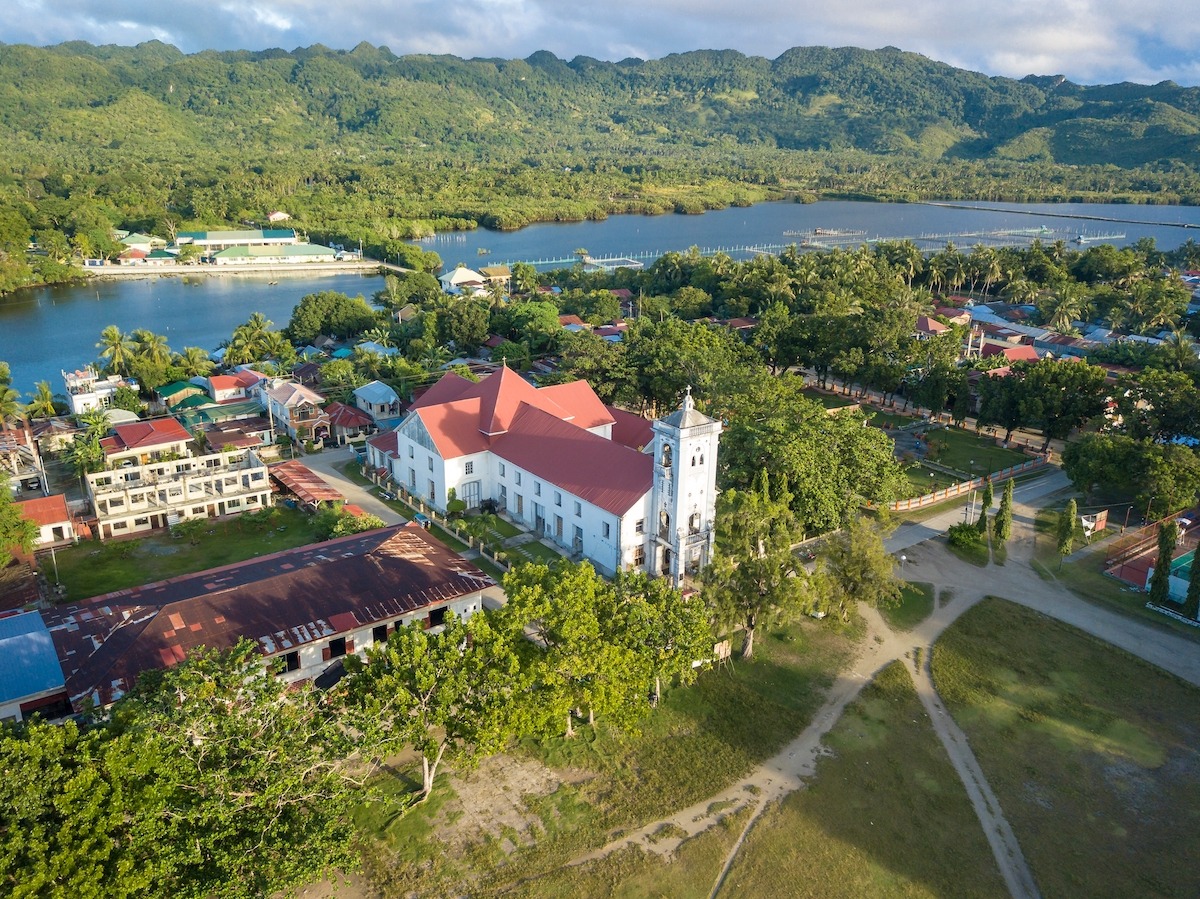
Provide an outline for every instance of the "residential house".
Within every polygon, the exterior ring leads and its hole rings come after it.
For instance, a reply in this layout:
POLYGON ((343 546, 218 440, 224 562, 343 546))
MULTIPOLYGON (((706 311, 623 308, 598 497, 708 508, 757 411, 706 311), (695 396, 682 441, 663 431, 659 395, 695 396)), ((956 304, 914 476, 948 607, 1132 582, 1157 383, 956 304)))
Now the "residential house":
POLYGON ((102 438, 100 442, 105 454, 105 463, 108 468, 141 464, 155 460, 180 458, 191 455, 188 446, 193 436, 173 417, 148 420, 113 426, 111 436, 102 438))
POLYGON ((280 210, 270 212, 267 216, 267 221, 274 224, 290 220, 291 216, 287 213, 280 210))
POLYGON ((299 263, 335 262, 338 254, 331 248, 313 244, 282 244, 276 243, 263 245, 243 245, 231 246, 215 252, 212 257, 213 263, 220 266, 231 265, 287 265, 299 263))
POLYGON ((338 402, 332 402, 324 410, 329 420, 330 438, 335 445, 343 446, 354 438, 363 436, 375 430, 375 420, 364 410, 338 402))
POLYGON ((296 381, 301 384, 306 386, 313 387, 319 386, 321 382, 321 366, 315 362, 307 361, 298 365, 293 369, 292 374, 296 381))
POLYGON ((254 641, 266 665, 287 683, 310 680, 325 684, 337 676, 346 655, 363 655, 369 646, 383 642, 396 628, 417 624, 430 629, 439 629, 450 611, 465 619, 482 609, 484 590, 495 584, 491 578, 440 543, 421 528, 411 525, 376 530, 277 553, 229 566, 122 591, 45 612, 46 623, 70 700, 78 710, 89 704, 105 707, 130 690, 142 672, 176 665, 201 646, 227 650, 244 637, 254 641))
POLYGON ((285 433, 294 440, 301 441, 311 440, 318 443, 330 434, 328 418, 321 409, 324 399, 309 387, 293 383, 285 383, 265 391, 267 409, 274 422, 276 433, 285 433))
POLYGON ((252 448, 256 450, 273 445, 275 436, 270 421, 266 416, 252 416, 208 423, 203 426, 202 431, 205 443, 212 452, 221 452, 236 449, 252 448))
POLYGON ((981 357, 988 358, 995 356, 1003 356, 1009 365, 1018 362, 1036 362, 1040 359, 1033 346, 1027 345, 1006 346, 994 343, 985 343, 981 350, 981 357))
POLYGON ((22 721, 35 713, 51 721, 71 713, 62 671, 51 635, 39 613, 35 611, 0 614, 0 725, 22 721))
POLYGON ((637 434, 639 449, 613 440, 617 420, 584 380, 536 389, 505 366, 477 383, 450 372, 421 396, 395 430, 369 439, 367 466, 435 508, 444 509, 450 489, 472 509, 488 498, 536 534, 588 559, 607 575, 630 567, 672 577, 674 582, 706 565, 711 553, 716 494, 715 479, 720 423, 699 413, 688 395, 678 411, 650 425, 650 436, 622 421, 621 434, 637 434))
POLYGON ((97 521, 97 534, 101 540, 166 527, 190 518, 210 518, 260 509, 271 505, 271 487, 265 463, 252 450, 238 450, 175 460, 162 461, 90 474, 84 479, 97 521))
POLYGON ((479 272, 483 277, 488 285, 495 284, 499 284, 506 294, 511 290, 511 280, 512 274, 510 268, 506 265, 496 265, 481 267, 479 272))
POLYGON ((77 415, 95 409, 105 409, 109 407, 117 390, 125 386, 137 392, 139 386, 135 380, 123 378, 115 374, 101 378, 91 365, 73 372, 62 371, 68 401, 71 413, 77 415))
POLYGON ((192 396, 206 394, 207 387, 206 379, 198 378, 191 381, 177 381, 161 386, 154 391, 159 404, 164 408, 170 409, 192 396))
POLYGON ((244 368, 233 373, 192 378, 192 383, 202 386, 216 404, 259 399, 258 388, 261 382, 267 380, 266 376, 249 368, 244 368))
POLYGON ((353 390, 356 407, 367 413, 376 421, 398 417, 402 412, 400 398, 390 386, 378 380, 374 380, 353 390))
POLYGON ((55 494, 50 496, 36 498, 20 501, 16 504, 22 518, 34 522, 40 530, 34 546, 48 546, 69 543, 77 539, 72 517, 64 494, 55 494))
POLYGON ((488 281, 483 274, 461 265, 439 276, 439 281, 444 292, 455 295, 465 294, 469 296, 483 291, 488 281))
POLYGON ((922 315, 917 318, 913 337, 919 341, 929 340, 937 337, 950 331, 950 327, 934 318, 922 315))

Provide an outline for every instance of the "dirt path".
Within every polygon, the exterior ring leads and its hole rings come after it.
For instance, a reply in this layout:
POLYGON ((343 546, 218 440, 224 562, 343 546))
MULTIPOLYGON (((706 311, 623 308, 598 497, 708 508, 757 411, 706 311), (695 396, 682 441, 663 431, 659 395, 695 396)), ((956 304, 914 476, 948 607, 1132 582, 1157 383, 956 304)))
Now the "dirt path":
MULTIPOLYGON (((865 642, 852 664, 839 676, 810 725, 785 749, 718 794, 632 832, 572 862, 578 865, 633 845, 668 858, 684 840, 711 827, 728 814, 749 807, 754 810, 716 880, 711 895, 718 895, 725 877, 753 824, 770 803, 801 787, 814 774, 817 759, 827 752, 821 743, 851 702, 880 669, 921 649, 922 658, 928 660, 934 641, 961 615, 988 595, 999 595, 1054 617, 1130 652, 1194 684, 1200 685, 1200 646, 1184 638, 1087 603, 1054 581, 1043 580, 1030 566, 1034 549, 1036 508, 1058 483, 1057 478, 1019 496, 1014 511, 1014 539, 1009 543, 1007 564, 980 569, 953 556, 941 543, 927 542, 905 546, 905 580, 933 583, 936 597, 951 596, 911 632, 897 634, 888 629, 876 611, 863 607, 867 630, 865 642)), ((1013 897, 1038 896, 1039 892, 1014 837, 963 735, 940 704, 927 669, 916 673, 917 689, 978 814, 1013 897)))

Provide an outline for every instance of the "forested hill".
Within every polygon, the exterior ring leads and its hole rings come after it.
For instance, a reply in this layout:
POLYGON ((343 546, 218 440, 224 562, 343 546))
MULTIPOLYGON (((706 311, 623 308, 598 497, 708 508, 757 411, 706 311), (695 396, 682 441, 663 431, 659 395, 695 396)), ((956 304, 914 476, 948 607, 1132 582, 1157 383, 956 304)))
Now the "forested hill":
POLYGON ((795 48, 772 60, 729 51, 697 51, 649 61, 630 59, 611 64, 580 56, 567 63, 544 51, 518 61, 405 56, 363 43, 348 53, 318 46, 292 51, 184 53, 154 41, 131 48, 70 43, 48 48, 6 46, 0 57, 0 114, 6 142, 30 134, 42 142, 107 139, 109 145, 131 141, 142 151, 167 142, 184 147, 213 139, 241 147, 304 143, 318 149, 362 142, 395 149, 434 142, 495 152, 540 147, 548 138, 578 146, 592 140, 662 138, 687 143, 734 139, 743 144, 814 150, 856 148, 874 153, 914 152, 927 157, 1042 159, 1069 164, 1134 166, 1167 159, 1193 164, 1200 149, 1200 90, 1173 84, 1080 86, 1058 77, 1000 78, 962 70, 899 50, 795 48))
POLYGON ((404 56, 364 43, 347 52, 325 48, 186 54, 154 41, 130 48, 71 43, 45 48, 0 44, 0 290, 61 276, 61 271, 23 269, 13 257, 35 233, 54 258, 111 253, 110 227, 162 232, 172 224, 206 228, 258 218, 282 207, 314 238, 358 242, 390 254, 399 240, 446 228, 518 227, 536 220, 577 220, 621 212, 691 212, 782 196, 859 196, 887 200, 949 198, 1197 203, 1200 195, 1200 90, 1172 84, 1079 86, 1057 77, 997 78, 957 69, 902 50, 796 48, 771 61, 730 51, 697 51, 646 61, 561 60, 543 51, 521 60, 404 56))

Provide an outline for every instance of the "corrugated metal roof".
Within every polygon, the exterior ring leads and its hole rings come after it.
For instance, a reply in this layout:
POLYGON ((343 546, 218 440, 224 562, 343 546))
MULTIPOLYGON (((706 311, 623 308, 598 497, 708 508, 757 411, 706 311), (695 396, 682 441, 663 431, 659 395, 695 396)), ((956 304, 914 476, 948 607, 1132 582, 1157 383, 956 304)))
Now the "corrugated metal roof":
POLYGON ((36 523, 40 527, 52 525, 71 520, 67 505, 65 495, 59 494, 21 501, 17 503, 21 516, 36 523))
POLYGON ((51 636, 40 614, 36 612, 25 612, 0 618, 0 702, 6 702, 62 687, 64 679, 51 636))
POLYGON ((264 654, 279 652, 338 635, 334 622, 347 613, 363 625, 386 622, 478 592, 495 582, 417 526, 400 526, 363 533, 115 593, 46 612, 46 619, 72 701, 91 696, 106 704, 128 690, 140 672, 175 664, 196 647, 228 648, 244 636, 256 641, 264 654))

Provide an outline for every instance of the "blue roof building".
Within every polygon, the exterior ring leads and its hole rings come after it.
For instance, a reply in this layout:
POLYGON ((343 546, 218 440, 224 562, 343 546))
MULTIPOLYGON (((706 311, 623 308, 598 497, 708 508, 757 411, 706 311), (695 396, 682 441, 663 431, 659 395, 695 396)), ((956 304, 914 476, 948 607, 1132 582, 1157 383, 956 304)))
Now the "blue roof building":
POLYGON ((21 721, 36 712, 47 718, 57 718, 71 711, 65 688, 65 681, 51 636, 39 612, 17 612, 0 618, 0 721, 21 721))

